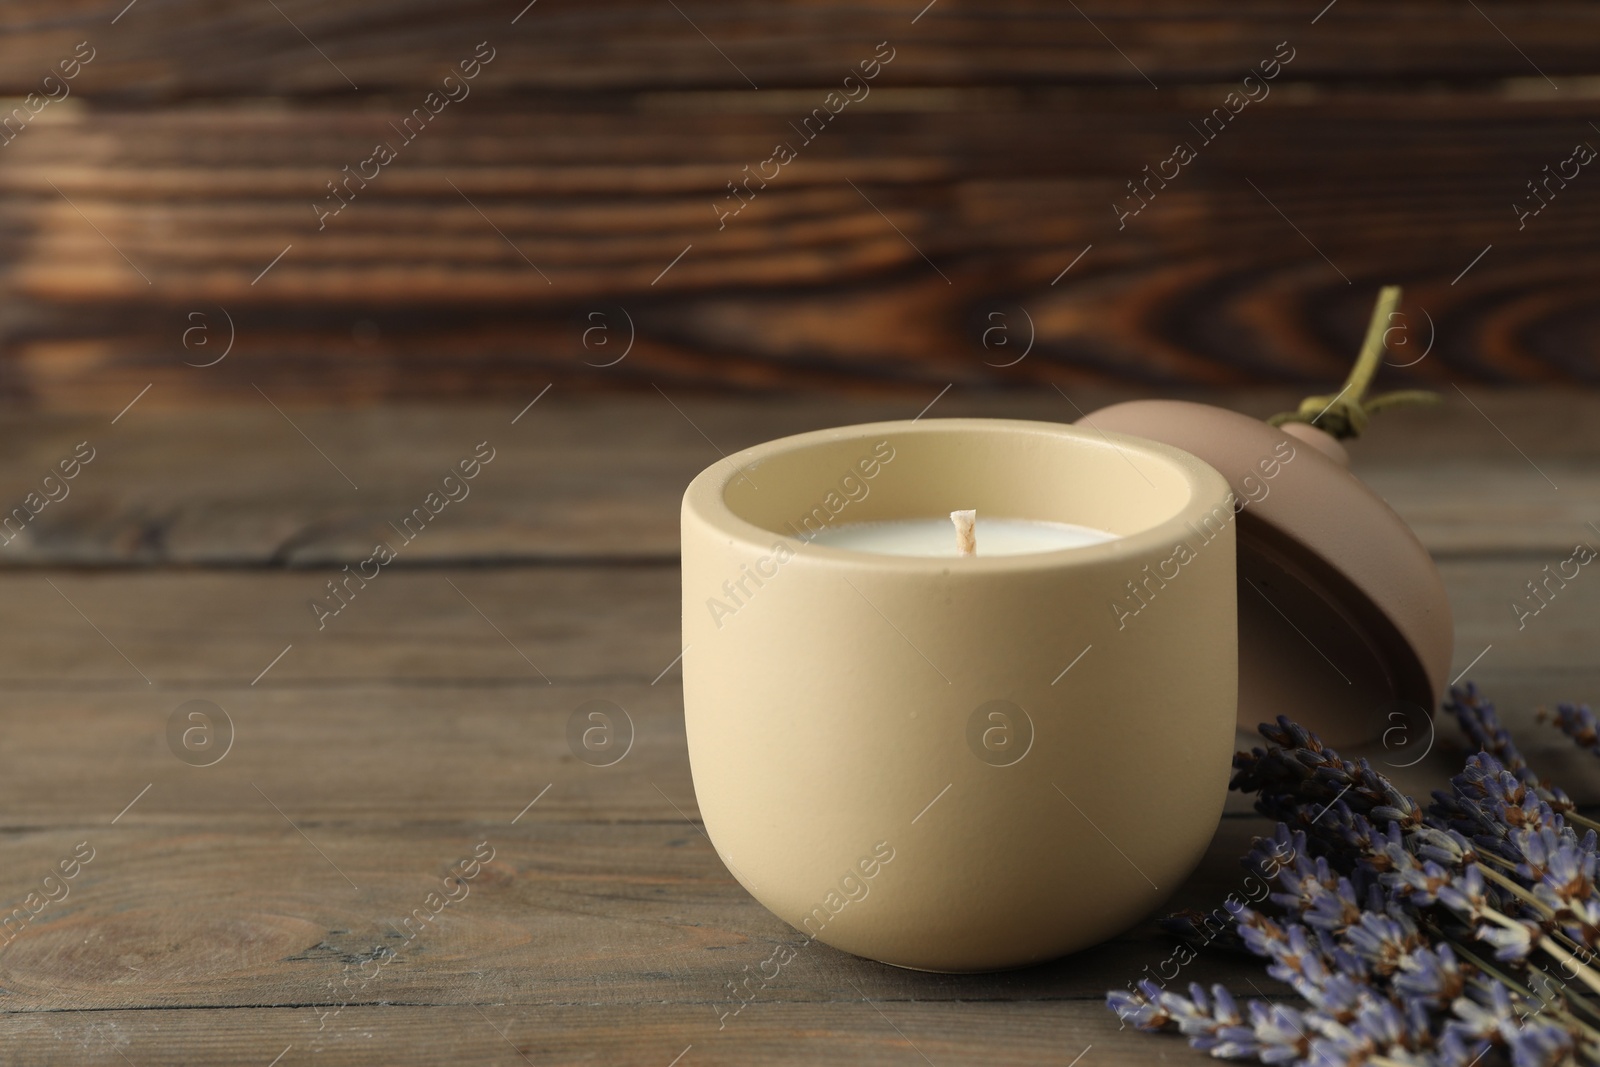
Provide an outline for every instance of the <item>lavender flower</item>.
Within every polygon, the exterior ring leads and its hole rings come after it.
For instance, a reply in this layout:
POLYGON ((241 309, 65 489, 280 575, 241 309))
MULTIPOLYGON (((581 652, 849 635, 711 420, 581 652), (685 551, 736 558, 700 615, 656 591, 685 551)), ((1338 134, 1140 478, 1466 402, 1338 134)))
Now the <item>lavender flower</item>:
POLYGON ((1469 923, 1477 923, 1491 907, 1480 868, 1476 866, 1468 867, 1459 878, 1453 878, 1441 867, 1431 863, 1424 866, 1431 879, 1438 879, 1440 883, 1434 894, 1438 901, 1469 923))
MULTIPOLYGON (((1363 760, 1347 761, 1285 717, 1260 729, 1269 746, 1235 754, 1233 788, 1255 793, 1257 809, 1279 821, 1272 836, 1257 838, 1244 862, 1271 883, 1263 905, 1278 915, 1241 907, 1233 915, 1238 941, 1305 1002, 1305 1009, 1262 1001, 1236 1003, 1224 989, 1191 986, 1187 998, 1145 981, 1137 991, 1108 994, 1109 1006, 1141 1028, 1177 1030, 1213 1056, 1310 1067, 1354 1067, 1361 1064, 1472 1067, 1495 1045, 1518 1067, 1600 1061, 1600 1005, 1590 996, 1600 974, 1589 966, 1600 943, 1599 842, 1593 829, 1578 837, 1566 820, 1578 819, 1570 798, 1532 772, 1488 703, 1470 684, 1447 704, 1480 750, 1425 810, 1363 760), (1557 981, 1534 960, 1562 962, 1564 975, 1584 978, 1582 987, 1557 981), (1472 954, 1477 943, 1493 952, 1472 954)), ((1600 733, 1589 709, 1561 705, 1563 729, 1600 753, 1600 733)), ((1195 931, 1192 918, 1177 928, 1195 931)))
POLYGON ((1404 1008, 1389 1000, 1370 994, 1363 998, 1354 1018, 1347 1023, 1312 1016, 1309 1021, 1319 1034, 1311 1043, 1310 1063, 1333 1064, 1360 1064, 1377 1057, 1393 1062, 1412 1064, 1430 1064, 1438 1062, 1424 1052, 1435 1043, 1428 1012, 1404 1008))
POLYGON ((1446 1010, 1463 992, 1466 986, 1466 978, 1454 953, 1447 944, 1434 947, 1425 945, 1415 948, 1401 961, 1393 983, 1395 990, 1406 1000, 1421 1003, 1436 1010, 1446 1010))
POLYGON ((1357 923, 1346 930, 1346 941, 1359 956, 1366 961, 1376 974, 1393 975, 1414 950, 1422 946, 1415 924, 1402 913, 1399 918, 1362 912, 1357 923))
POLYGON ((1579 746, 1595 754, 1600 756, 1600 722, 1587 705, 1558 704, 1555 715, 1556 725, 1579 746))
POLYGON ((1482 697, 1474 684, 1469 681, 1464 688, 1452 686, 1443 710, 1452 712, 1463 730, 1479 749, 1492 755, 1508 770, 1536 791, 1544 801, 1557 811, 1572 811, 1576 806, 1565 793, 1547 783, 1531 770, 1509 734, 1499 721, 1493 705, 1482 697))
POLYGON ((1249 1022, 1245 1021, 1234 998, 1220 985, 1213 987, 1210 995, 1198 984, 1190 984, 1188 997, 1164 990, 1147 980, 1140 983, 1138 992, 1114 991, 1108 995, 1108 1005, 1122 1018, 1145 1030, 1176 1030, 1190 1038, 1191 1045, 1220 1059, 1256 1059, 1269 1064, 1302 1062, 1310 1048, 1305 1016, 1295 1009, 1262 1001, 1248 1001, 1249 1022))
POLYGON ((1520 1013, 1503 985, 1495 984, 1489 993, 1486 1003, 1461 999, 1455 1006, 1457 1020, 1451 1024, 1450 1033, 1459 1038, 1476 1039, 1504 1045, 1511 1050, 1513 1067, 1556 1067, 1574 1062, 1574 1042, 1571 1033, 1552 1022, 1520 1013))
POLYGON ((1132 1023, 1137 1029, 1149 1031, 1163 1030, 1172 1022, 1171 1018, 1160 1006, 1161 987, 1151 980, 1146 979, 1139 982, 1137 991, 1115 990, 1107 992, 1107 1005, 1125 1023, 1132 1023))

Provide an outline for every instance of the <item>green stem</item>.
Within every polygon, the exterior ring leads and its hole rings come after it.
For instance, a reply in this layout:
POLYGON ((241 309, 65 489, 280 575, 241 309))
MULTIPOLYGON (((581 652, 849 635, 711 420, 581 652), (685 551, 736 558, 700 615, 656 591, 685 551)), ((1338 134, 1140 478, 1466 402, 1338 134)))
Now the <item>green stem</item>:
POLYGON ((1378 368, 1379 363, 1385 350, 1384 339, 1392 315, 1400 302, 1402 289, 1398 286, 1385 286, 1379 292, 1356 363, 1346 381, 1344 390, 1351 403, 1359 403, 1365 395, 1378 368))
POLYGON ((1366 395, 1386 350, 1384 340, 1402 295, 1399 286, 1386 286, 1381 289, 1371 315, 1359 354, 1342 388, 1332 396, 1306 397, 1295 411, 1279 413, 1268 420, 1270 425, 1279 426, 1289 422, 1300 422, 1315 425, 1337 438, 1351 438, 1359 436, 1365 428, 1370 414, 1395 407, 1438 402, 1437 394, 1418 390, 1402 390, 1367 399, 1366 395))
POLYGON ((1432 405, 1440 402, 1439 394, 1426 390, 1396 390, 1367 399, 1364 407, 1369 416, 1395 407, 1432 405))

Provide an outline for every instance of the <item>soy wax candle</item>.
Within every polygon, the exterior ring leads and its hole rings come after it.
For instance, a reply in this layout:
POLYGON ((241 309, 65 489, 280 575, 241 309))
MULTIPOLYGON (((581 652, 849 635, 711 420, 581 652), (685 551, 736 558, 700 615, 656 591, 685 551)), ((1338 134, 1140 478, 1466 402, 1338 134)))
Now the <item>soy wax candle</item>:
POLYGON ((809 540, 810 544, 898 555, 950 557, 985 555, 1015 555, 1097 544, 1115 537, 1111 533, 1076 524, 1023 519, 978 517, 974 509, 960 509, 951 513, 949 520, 925 519, 854 523, 828 528, 809 540))
POLYGON ((822 430, 756 446, 712 465, 688 486, 682 510, 684 708, 691 768, 704 829, 734 879, 805 937, 898 966, 950 972, 1014 967, 1061 955, 1116 935, 1156 907, 1202 858, 1220 817, 1230 768, 1237 683, 1234 512, 1226 480, 1191 454, 1143 439, 1036 421, 924 419, 822 430), (976 554, 967 558, 877 551, 841 532, 850 524, 941 522, 953 511, 976 511, 976 554), (1100 541, 1010 554, 985 551, 984 516, 1100 531, 1100 541), (1114 607, 1136 592, 1147 604, 1134 618, 1114 607), (1160 575, 1182 545, 1184 566, 1160 575))

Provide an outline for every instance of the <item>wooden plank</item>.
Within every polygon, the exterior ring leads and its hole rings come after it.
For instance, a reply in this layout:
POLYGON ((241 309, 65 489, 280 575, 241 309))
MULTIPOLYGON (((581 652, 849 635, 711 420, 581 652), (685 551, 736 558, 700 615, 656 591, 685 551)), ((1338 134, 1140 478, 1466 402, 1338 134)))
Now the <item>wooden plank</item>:
POLYGON ((37 633, 62 634, 66 642, 18 638, 0 646, 0 675, 24 686, 115 685, 141 691, 201 684, 247 685, 276 661, 260 686, 384 679, 407 683, 484 683, 505 678, 545 688, 550 682, 629 681, 648 683, 677 661, 680 653, 678 576, 675 568, 574 568, 454 571, 429 569, 381 573, 321 629, 307 601, 326 592, 327 575, 313 571, 221 573, 201 570, 7 576, 11 604, 30 613, 37 633))
MULTIPOLYGON (((641 713, 640 754, 573 786, 571 759, 533 750, 519 756, 512 737, 553 733, 551 717, 458 689, 334 696, 295 691, 226 697, 239 731, 236 750, 205 769, 179 765, 160 745, 136 740, 165 718, 125 698, 63 713, 59 694, 16 735, 13 750, 29 754, 0 777, 0 807, 19 822, 0 831, 11 860, 0 878, 0 901, 33 891, 32 873, 49 870, 84 839, 96 850, 71 892, 0 951, 8 1026, 22 1013, 149 1007, 294 1006, 313 1042, 344 1034, 356 1010, 327 1026, 316 1010, 342 1003, 327 987, 398 939, 389 931, 478 840, 493 841, 497 855, 466 900, 382 973, 382 986, 357 988, 351 1003, 526 1004, 544 1010, 585 1003, 602 1012, 643 1003, 687 1005, 697 1024, 716 1021, 727 982, 798 937, 744 894, 675 804, 693 810, 679 736, 663 747, 661 723, 641 713), (39 772, 68 765, 106 768, 65 795, 39 772), (556 783, 536 806, 514 815, 545 775, 494 772, 559 763, 556 783), (642 805, 629 794, 658 778, 666 791, 642 805), (666 771, 655 764, 664 747, 679 747, 666 771), (149 792, 116 789, 153 778, 149 792)), ((1147 927, 1112 944, 1045 967, 1005 975, 933 976, 881 967, 815 945, 771 1003, 848 1002, 851 981, 888 1000, 964 1002, 1095 1000, 1107 982, 1128 982, 1170 951, 1147 927)), ((1240 881, 1236 860, 1260 821, 1231 819, 1221 828, 1211 854, 1173 903, 1214 908, 1240 881)), ((1230 981, 1249 971, 1219 952, 1194 964, 1196 978, 1230 981)))
MULTIPOLYGON (((432 939, 361 1001, 453 1002, 465 985, 480 1004, 485 971, 496 978, 486 1000, 554 1005, 584 1000, 599 983, 607 1002, 717 1002, 724 981, 796 936, 742 893, 697 832, 666 804, 635 804, 629 786, 659 775, 673 793, 685 778, 680 754, 670 779, 642 757, 622 764, 585 803, 574 804, 571 780, 562 780, 527 814, 507 817, 544 775, 528 775, 524 793, 483 770, 506 765, 505 737, 528 728, 503 707, 460 715, 447 699, 376 722, 371 710, 343 708, 336 714, 298 693, 300 707, 281 700, 253 719, 231 700, 241 732, 239 750, 205 771, 177 766, 166 752, 125 756, 128 726, 160 721, 143 709, 98 709, 95 731, 77 732, 73 716, 53 716, 55 732, 41 745, 42 726, 23 730, 13 746, 42 767, 109 766, 105 780, 39 791, 40 774, 6 772, 4 809, 22 815, 23 824, 1 830, 12 860, 0 885, 0 899, 20 898, 33 889, 32 878, 87 839, 97 851, 73 892, 0 954, 10 1011, 164 1005, 326 1004, 326 982, 393 939, 384 924, 408 912, 462 852, 485 838, 496 844, 496 865, 432 939), (113 824, 109 815, 146 775, 156 780, 113 824), (166 904, 179 891, 190 901, 180 914, 166 904), (76 737, 68 761, 60 757, 62 737, 76 737)), ((1131 980, 1167 954, 1151 927, 1142 926, 1108 946, 1044 967, 1007 975, 936 977, 882 968, 813 945, 813 968, 778 994, 782 1001, 833 1000, 840 976, 892 985, 894 998, 970 1000, 1091 998, 1105 985, 1131 980)), ((1226 819, 1206 860, 1170 904, 1211 909, 1240 885, 1239 857, 1261 819, 1226 819)), ((1252 973, 1222 953, 1206 953, 1188 977, 1239 983, 1252 973)))
MULTIPOLYGON (((258 802, 244 782, 290 788, 298 809, 326 822, 418 819, 464 824, 514 818, 536 795, 541 818, 580 822, 651 821, 677 826, 697 816, 682 724, 681 692, 671 677, 655 687, 640 683, 480 684, 297 686, 263 691, 217 684, 142 692, 63 693, 17 686, 0 706, 19 758, 6 761, 7 790, 0 829, 97 825, 106 822, 149 785, 138 805, 141 823, 170 827, 234 822, 240 801, 258 802), (201 774, 177 761, 165 737, 167 721, 179 707, 196 699, 224 708, 237 743, 225 773, 201 774), (633 746, 615 767, 593 768, 577 760, 567 738, 568 723, 581 704, 606 700, 626 710, 633 746), (62 765, 115 767, 118 773, 85 780, 59 773, 62 765), (510 760, 508 774, 483 776, 477 771, 510 760), (441 779, 455 783, 445 796, 436 787, 441 779)), ((1530 759, 1582 803, 1600 803, 1600 766, 1536 714, 1560 701, 1600 703, 1600 668, 1543 672, 1482 668, 1473 670, 1530 759)), ((1462 767, 1465 742, 1449 719, 1440 718, 1431 737, 1420 732, 1341 750, 1347 758, 1366 757, 1405 791, 1423 801, 1462 767)), ((1246 797, 1229 798, 1230 817, 1250 812, 1246 797)), ((1395 725, 1374 709, 1375 736, 1395 725)), ((1241 732, 1235 747, 1250 748, 1261 739, 1241 732)))
MULTIPOLYGON (((388 716, 422 715, 419 728, 440 711, 437 704, 414 709, 402 695, 414 688, 464 715, 511 707, 542 738, 528 753, 561 759, 563 717, 585 699, 612 699, 654 724, 670 719, 677 696, 678 580, 675 567, 579 567, 482 570, 414 569, 382 574, 319 631, 305 602, 323 587, 324 571, 10 573, 0 578, 5 601, 32 623, 0 647, 1 706, 34 715, 43 706, 52 713, 38 720, 36 743, 47 744, 57 715, 87 726, 107 715, 107 692, 157 722, 191 695, 214 699, 262 724, 285 715, 310 736, 323 729, 322 708, 353 715, 357 736, 378 732, 388 716), (451 706, 452 691, 472 686, 473 702, 451 706), (310 688, 319 692, 307 717, 296 713, 310 688), (395 693, 369 690, 374 683, 403 687, 395 693)), ((1584 571, 1536 615, 1522 620, 1512 605, 1555 556, 1482 561, 1448 560, 1442 566, 1458 626, 1454 673, 1472 668, 1524 729, 1541 702, 1596 700, 1600 671, 1591 654, 1592 635, 1600 624, 1600 600, 1584 571)), ((669 761, 681 750, 679 726, 657 737, 666 749, 641 748, 652 760, 669 761)), ((1565 751, 1567 743, 1545 727, 1533 733, 1541 749, 1565 751)), ((105 759, 133 744, 142 725, 117 734, 105 759)), ((37 796, 54 799, 72 782, 35 781, 37 796)), ((295 732, 284 725, 275 759, 291 760, 295 732)), ((359 744, 353 737, 325 745, 331 760, 359 744)), ((151 733, 150 756, 165 760, 151 733)), ((462 760, 491 757, 468 748, 462 760)))
MULTIPOLYGON (((248 407, 211 412, 172 410, 173 397, 162 382, 112 426, 111 420, 143 386, 109 397, 103 416, 15 415, 0 431, 14 460, 0 486, 0 514, 10 514, 84 440, 97 451, 62 501, 48 505, 0 551, 0 564, 303 566, 358 564, 440 485, 442 478, 486 440, 496 456, 455 502, 400 552, 394 567, 487 560, 505 563, 609 559, 664 563, 677 559, 679 497, 693 476, 720 456, 774 437, 842 424, 912 417, 938 397, 928 415, 1071 420, 1106 403, 1161 392, 1093 387, 994 394, 958 387, 906 399, 843 399, 810 395, 731 400, 680 393, 600 400, 565 388, 519 392, 490 407, 338 411, 289 409, 279 412, 254 390, 248 407)), ((1592 396, 1564 391, 1461 394, 1447 387, 1441 409, 1384 415, 1351 448, 1356 470, 1408 521, 1434 553, 1452 556, 1509 552, 1564 559, 1578 539, 1600 536, 1589 524, 1600 514, 1600 424, 1592 396)), ((1306 390, 1203 392, 1194 398, 1262 416, 1292 407, 1306 390)), ((310 597, 328 576, 306 575, 299 597, 310 597)))
POLYGON ((1532 100, 1486 91, 1393 100, 1356 92, 1284 94, 1244 113, 1132 219, 1129 183, 1166 158, 1228 91, 1219 85, 1175 92, 1126 89, 1037 95, 1021 107, 975 93, 955 100, 875 95, 812 143, 734 218, 727 184, 769 156, 810 104, 791 96, 773 110, 724 110, 676 97, 638 111, 532 110, 486 100, 443 114, 331 218, 328 184, 391 137, 395 107, 310 104, 278 110, 217 102, 162 114, 88 109, 30 126, 9 146, 0 180, 0 249, 8 257, 4 392, 12 399, 57 408, 109 403, 152 382, 192 403, 254 397, 253 383, 294 401, 481 396, 491 389, 680 387, 937 389, 950 381, 995 387, 1135 380, 1160 387, 1335 379, 1356 343, 1375 286, 1405 281, 1413 320, 1429 316, 1438 346, 1408 374, 1417 381, 1593 382, 1596 210, 1576 187, 1522 228, 1512 202, 1589 132, 1584 100, 1532 100), (220 353, 182 348, 196 312, 221 336, 224 312, 233 317, 236 350, 204 375, 187 366, 220 353), (1035 347, 1020 364, 984 347, 996 315, 1035 347))
POLYGON ((423 1066, 448 1058, 475 1063, 561 1065, 620 1063, 668 1067, 675 1056, 682 1067, 703 1065, 852 1063, 882 1067, 911 1067, 927 1057, 935 1064, 986 1062, 1066 1064, 1092 1044, 1093 1063, 1140 1066, 1164 1055, 1180 1062, 1204 1062, 1180 1040, 1117 1030, 1115 1018, 1098 1003, 1044 1001, 1006 1004, 965 1004, 881 1001, 871 984, 863 986, 866 1003, 846 984, 839 992, 856 1000, 823 1006, 774 1003, 718 1033, 716 1019, 706 1007, 577 1005, 534 1008, 498 999, 477 1008, 396 1006, 346 1009, 339 1032, 318 1034, 310 1009, 265 1007, 195 1011, 166 1010, 0 1015, 0 1035, 30 1063, 72 1065, 119 1052, 132 1062, 195 1062, 242 1067, 261 1067, 288 1046, 285 1065, 310 1053, 337 1063, 423 1066))
MULTIPOLYGON (((272 668, 263 685, 346 684, 353 680, 381 680, 404 684, 506 680, 545 688, 550 681, 649 683, 679 659, 679 578, 675 567, 602 568, 576 567, 493 570, 425 569, 380 574, 320 630, 306 602, 324 588, 323 575, 313 571, 15 573, 0 577, 7 603, 33 623, 0 647, 0 679, 13 688, 246 686, 290 643, 296 647, 272 668)), ((1480 666, 1527 670, 1591 666, 1590 637, 1600 619, 1600 596, 1583 584, 1592 576, 1582 573, 1551 605, 1521 628, 1512 604, 1531 579, 1543 576, 1542 563, 1522 559, 1506 562, 1448 561, 1443 568, 1457 624, 1457 662, 1461 670, 1490 642, 1497 648, 1480 666)))
POLYGON ((0 62, 4 92, 26 93, 86 36, 99 50, 77 87, 85 96, 142 101, 226 95, 371 93, 431 87, 485 38, 498 50, 488 92, 620 93, 665 88, 774 89, 836 82, 881 39, 905 49, 910 81, 938 85, 1111 83, 1134 86, 1237 77, 1271 54, 1274 43, 1288 37, 1303 49, 1295 73, 1311 78, 1422 81, 1583 76, 1593 67, 1581 43, 1595 30, 1593 11, 1579 4, 1542 5, 1537 11, 1505 3, 1485 4, 1482 18, 1438 2, 1377 3, 1347 0, 1315 23, 1304 5, 1268 0, 1236 5, 1200 5, 1172 0, 1082 4, 1082 14, 1032 0, 1012 0, 975 9, 945 4, 922 13, 920 4, 860 6, 807 2, 689 6, 681 13, 642 1, 541 5, 516 18, 524 4, 466 4, 444 11, 421 2, 283 3, 281 13, 245 3, 221 3, 198 12, 147 0, 112 24, 103 7, 83 3, 48 6, 35 1, 13 5, 0 62), (1508 47, 1497 25, 1532 59, 1508 47))
POLYGON ((1488 645, 1495 647, 1478 662, 1476 669, 1539 671, 1588 670, 1600 666, 1594 651, 1594 635, 1600 626, 1600 579, 1575 561, 1565 571, 1578 574, 1569 582, 1559 578, 1563 562, 1572 554, 1568 552, 1505 562, 1448 562, 1442 567, 1456 623, 1457 670, 1462 669, 1488 645), (1529 581, 1538 584, 1538 597, 1528 591, 1529 581))
MULTIPOLYGON (((8 760, 1 831, 104 825, 140 793, 138 823, 160 827, 205 827, 215 833, 242 817, 258 830, 269 813, 245 784, 254 781, 271 794, 287 789, 293 809, 322 823, 425 821, 464 826, 512 819, 537 796, 541 822, 654 822, 681 830, 698 814, 687 762, 679 688, 666 680, 658 686, 620 684, 293 687, 265 692, 215 685, 147 693, 74 693, 22 690, 0 703, 19 758, 8 760), (227 771, 203 774, 177 761, 165 735, 166 723, 179 707, 196 699, 224 709, 238 749, 226 752, 227 771), (602 699, 626 710, 633 746, 615 767, 593 768, 576 759, 567 739, 568 723, 581 704, 602 699), (84 780, 59 773, 63 765, 114 767, 117 772, 84 780), (481 775, 481 768, 507 766, 505 774, 481 775), (455 784, 443 795, 436 783, 446 780, 455 784)), ((1473 672, 1534 765, 1583 804, 1600 804, 1600 765, 1536 714, 1560 701, 1600 703, 1600 668, 1538 672, 1482 668, 1473 672)), ((1467 749, 1453 722, 1441 716, 1431 735, 1418 731, 1340 750, 1346 758, 1364 757, 1421 802, 1461 769, 1467 749)), ((1249 815, 1249 799, 1230 796, 1229 818, 1249 815)), ((1262 742, 1253 734, 1239 733, 1235 747, 1247 749, 1262 742)), ((1395 725, 1375 710, 1376 734, 1395 725)))
POLYGON ((22 833, 45 827, 104 827, 147 785, 151 787, 121 824, 215 832, 247 823, 255 831, 270 831, 278 817, 252 787, 253 782, 297 819, 385 827, 436 823, 469 834, 473 825, 507 827, 536 796, 539 803, 518 823, 555 821, 595 824, 651 822, 675 833, 695 834, 683 819, 697 814, 687 760, 680 690, 673 677, 659 684, 602 682, 524 685, 463 680, 426 686, 361 685, 326 687, 201 686, 130 693, 12 693, 0 706, 24 759, 7 757, 0 826, 22 833), (631 729, 633 742, 615 765, 601 768, 579 761, 568 741, 568 724, 579 705, 604 699, 625 710, 627 719, 614 715, 620 737, 631 729), (215 767, 193 767, 177 759, 166 734, 169 719, 179 707, 197 699, 216 705, 199 724, 222 737, 231 726, 233 747, 218 749, 215 767), (91 777, 61 775, 64 766, 105 768, 91 777))
MULTIPOLYGON (((487 809, 517 808, 547 783, 556 783, 546 804, 566 817, 673 820, 693 811, 679 708, 677 575, 672 568, 425 570, 384 575, 317 634, 301 601, 308 572, 17 574, 0 577, 5 602, 32 624, 0 647, 0 705, 17 751, 35 753, 3 776, 16 786, 5 817, 24 827, 112 814, 148 782, 202 784, 166 748, 165 723, 184 700, 209 699, 225 708, 249 744, 228 759, 254 775, 296 768, 298 791, 334 813, 371 817, 429 796, 436 771, 461 782, 456 793, 435 802, 440 818, 481 819, 487 809), (632 715, 637 750, 610 776, 578 763, 566 740, 566 723, 580 703, 613 700, 632 715), (121 767, 132 777, 83 780, 57 773, 64 762, 121 767), (516 787, 472 772, 515 753, 516 787), (519 649, 553 680, 547 684, 519 649)), ((1538 568, 1530 561, 1447 562, 1443 569, 1458 625, 1454 672, 1481 679, 1531 756, 1555 760, 1564 786, 1579 799, 1600 801, 1600 766, 1535 717, 1541 704, 1600 700, 1600 669, 1591 652, 1600 601, 1582 576, 1521 630, 1509 603, 1538 568)), ((1436 757, 1409 776, 1398 771, 1418 750, 1373 746, 1346 754, 1369 756, 1419 797, 1438 786, 1461 762, 1453 725, 1440 722, 1436 757)), ((153 812, 205 811, 221 801, 203 792, 190 802, 151 800, 153 812)))
MULTIPOLYGON (((295 821, 298 832, 242 781, 226 826, 179 822, 158 827, 131 813, 119 824, 8 834, 8 913, 64 858, 88 857, 60 900, 46 905, 0 952, 8 1011, 112 1010, 125 1007, 231 1007, 281 1005, 521 1003, 526 1005, 675 1003, 692 1006, 715 1026, 718 1012, 738 1007, 725 987, 784 944, 803 951, 804 965, 770 991, 775 1001, 818 1004, 850 999, 847 981, 866 982, 893 999, 976 1001, 1093 999, 1140 976, 1172 951, 1151 924, 1075 957, 1008 974, 928 975, 880 965, 813 943, 765 910, 734 881, 703 837, 685 824, 562 824, 532 814, 512 828, 507 818, 458 824, 401 820, 356 825, 317 817, 281 786, 271 791, 295 821), (493 849, 493 856, 431 926, 403 923, 461 862, 493 849), (386 946, 400 956, 358 972, 386 946), (168 903, 179 890, 188 896, 181 913, 168 903)), ((1263 821, 1228 820, 1202 870, 1174 897, 1175 903, 1217 909, 1245 878, 1239 859, 1263 821)), ((1236 980, 1258 968, 1216 947, 1200 954, 1190 972, 1200 980, 1236 980)))

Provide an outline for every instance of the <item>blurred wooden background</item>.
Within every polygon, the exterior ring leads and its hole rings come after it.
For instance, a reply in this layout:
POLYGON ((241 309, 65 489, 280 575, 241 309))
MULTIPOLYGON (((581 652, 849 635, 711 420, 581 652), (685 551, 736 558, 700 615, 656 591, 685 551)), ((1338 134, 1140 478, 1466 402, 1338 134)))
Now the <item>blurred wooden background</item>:
POLYGON ((1392 378, 1417 382, 1597 383, 1600 177, 1582 169, 1520 230, 1515 205, 1584 140, 1600 146, 1599 7, 1456 0, 988 0, 834 4, 803 0, 503 0, 449 4, 366 0, 12 0, 0 14, 0 91, 15 110, 84 41, 95 58, 0 149, 0 395, 9 406, 114 411, 148 383, 153 406, 273 399, 288 404, 526 396, 540 388, 935 391, 946 385, 1135 384, 1143 388, 1337 382, 1354 351, 1377 284, 1407 285, 1406 318, 1392 378), (320 232, 314 205, 392 129, 485 41, 494 60, 320 232), (1208 145, 1191 130, 1285 41, 1295 54, 1270 88, 1208 145), (808 145, 792 129, 886 41, 894 60, 808 145), (1111 206, 1183 140, 1199 155, 1121 230, 1111 206), (781 141, 798 145, 798 157, 720 231, 715 205, 781 141))

